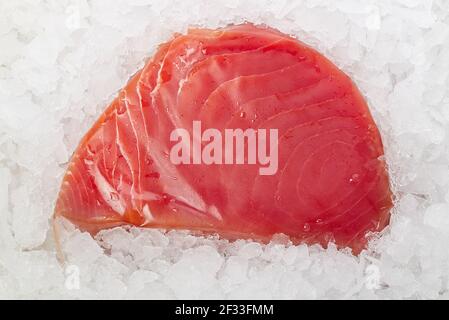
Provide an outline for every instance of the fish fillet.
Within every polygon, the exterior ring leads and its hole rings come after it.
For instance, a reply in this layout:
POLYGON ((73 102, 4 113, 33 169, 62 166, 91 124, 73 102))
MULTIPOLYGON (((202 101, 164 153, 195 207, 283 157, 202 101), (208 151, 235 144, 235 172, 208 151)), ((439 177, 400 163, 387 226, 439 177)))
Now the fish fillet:
MULTIPOLYGON (((121 91, 82 140, 72 157, 63 181, 55 209, 55 216, 63 216, 82 229, 94 233, 102 229, 126 224, 144 227, 171 229, 186 229, 198 232, 215 233, 228 239, 247 238, 266 241, 275 233, 284 233, 297 243, 319 244, 326 246, 331 240, 341 248, 350 247, 356 254, 366 246, 368 233, 381 231, 388 224, 392 200, 381 138, 364 99, 349 77, 318 52, 297 40, 270 28, 247 23, 214 30, 204 29, 190 29, 186 35, 177 35, 170 41, 160 46, 155 54, 121 91), (240 129, 244 132, 276 132, 277 165, 275 173, 261 174, 261 165, 250 161, 250 151, 237 163, 203 163, 190 154, 190 163, 174 163, 170 155, 175 142, 170 138, 174 131, 182 128, 194 146, 195 123, 200 124, 203 131, 211 129, 225 137, 227 131, 240 129)), ((208 142, 200 139, 196 147, 204 148, 208 142)), ((249 140, 244 140, 244 147, 251 146, 249 140)))

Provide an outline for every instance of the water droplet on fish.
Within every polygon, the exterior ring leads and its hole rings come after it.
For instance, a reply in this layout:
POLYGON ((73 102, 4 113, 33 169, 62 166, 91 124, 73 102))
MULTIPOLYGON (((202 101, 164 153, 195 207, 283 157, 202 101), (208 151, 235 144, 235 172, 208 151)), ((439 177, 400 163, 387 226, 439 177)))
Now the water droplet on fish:
POLYGON ((316 219, 316 221, 314 221, 318 224, 320 224, 324 221, 321 219, 316 219))
POLYGON ((359 174, 353 174, 349 180, 350 183, 355 183, 359 182, 360 178, 359 174))
POLYGON ((310 231, 310 225, 307 223, 305 223, 303 227, 303 230, 306 232, 310 231))
POLYGON ((246 113, 244 112, 242 112, 239 114, 240 118, 245 118, 246 117, 246 113))
POLYGON ((117 108, 117 114, 120 115, 126 112, 126 105, 123 103, 119 103, 118 107, 117 108))
POLYGON ((172 208, 172 211, 176 213, 178 210, 176 208, 172 208))
POLYGON ((151 165, 153 162, 153 160, 149 158, 145 158, 145 164, 147 165, 151 165))
POLYGON ((114 192, 111 192, 110 195, 110 199, 114 201, 118 201, 119 199, 119 197, 118 193, 114 192))
POLYGON ((171 200, 170 196, 168 194, 164 193, 163 195, 162 193, 162 199, 161 199, 164 204, 168 204, 171 200))

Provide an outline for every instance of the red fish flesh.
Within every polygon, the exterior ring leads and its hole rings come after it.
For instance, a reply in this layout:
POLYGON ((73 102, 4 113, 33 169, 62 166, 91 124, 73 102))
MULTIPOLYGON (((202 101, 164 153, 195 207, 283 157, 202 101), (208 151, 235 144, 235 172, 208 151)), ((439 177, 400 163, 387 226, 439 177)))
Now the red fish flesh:
POLYGON ((356 253, 365 247, 367 233, 381 231, 388 223, 392 200, 380 136, 364 99, 349 77, 318 52, 293 38, 267 27, 243 24, 214 30, 192 29, 185 35, 178 35, 160 47, 152 58, 128 83, 81 141, 71 160, 62 184, 55 210, 55 216, 64 216, 82 229, 94 233, 101 229, 125 224, 168 229, 183 229, 218 234, 226 238, 251 238, 265 242, 275 233, 284 233, 296 242, 327 245, 332 240, 340 247, 350 247, 356 253))

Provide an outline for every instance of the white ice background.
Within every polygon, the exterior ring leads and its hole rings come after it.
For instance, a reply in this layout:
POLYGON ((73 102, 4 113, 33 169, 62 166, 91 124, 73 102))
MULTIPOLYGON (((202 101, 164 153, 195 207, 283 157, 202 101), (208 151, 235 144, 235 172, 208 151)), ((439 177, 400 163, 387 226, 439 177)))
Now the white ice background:
POLYGON ((0 0, 0 298, 303 298, 314 299, 333 298, 376 299, 399 298, 449 298, 449 0, 222 0, 164 0, 0 0), (382 134, 396 198, 391 224, 358 258, 331 246, 327 251, 319 247, 293 246, 281 235, 267 245, 246 241, 229 242, 212 237, 195 237, 185 232, 163 232, 155 230, 117 229, 102 232, 95 239, 68 226, 62 238, 69 265, 63 267, 57 262, 50 224, 54 204, 67 161, 82 136, 116 93, 152 54, 158 44, 169 39, 173 32, 185 32, 189 25, 215 27, 246 21, 267 24, 293 35, 320 50, 351 76, 365 95, 382 134))

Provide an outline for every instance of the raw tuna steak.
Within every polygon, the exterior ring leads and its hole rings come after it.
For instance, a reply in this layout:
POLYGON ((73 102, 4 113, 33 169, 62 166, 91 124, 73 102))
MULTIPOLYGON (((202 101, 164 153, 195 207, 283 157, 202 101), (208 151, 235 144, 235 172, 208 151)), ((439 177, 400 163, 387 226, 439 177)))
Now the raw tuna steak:
POLYGON ((350 247, 356 253, 366 246, 366 233, 380 231, 387 225, 392 201, 380 135, 363 98, 349 77, 316 51, 295 39, 270 28, 244 24, 216 30, 192 29, 162 45, 141 71, 134 76, 84 137, 72 158, 64 178, 55 210, 55 216, 64 216, 82 229, 94 233, 101 229, 125 224, 168 229, 182 229, 217 234, 228 239, 247 238, 266 241, 275 233, 284 233, 296 242, 327 244, 332 240, 340 247, 350 247))

